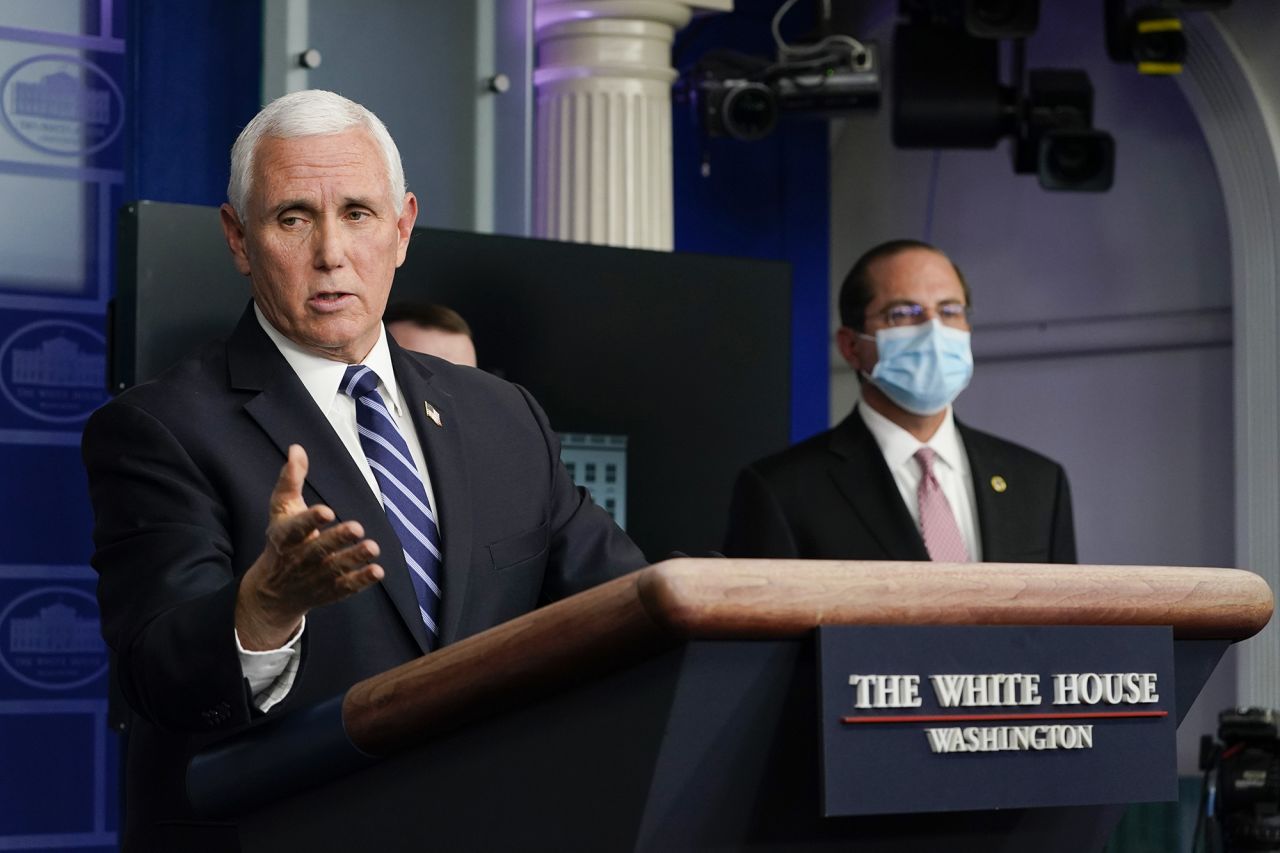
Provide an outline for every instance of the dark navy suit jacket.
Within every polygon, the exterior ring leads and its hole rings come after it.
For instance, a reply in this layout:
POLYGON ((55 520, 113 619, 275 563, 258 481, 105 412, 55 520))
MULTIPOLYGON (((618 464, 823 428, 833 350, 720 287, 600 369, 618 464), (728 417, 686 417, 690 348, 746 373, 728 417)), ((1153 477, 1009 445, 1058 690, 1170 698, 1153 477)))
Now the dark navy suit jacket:
MULTIPOLYGON (((786 558, 927 561, 929 555, 874 438, 855 409, 840 425, 743 469, 735 485, 725 551, 728 556, 786 558)), ((1076 559, 1072 508, 1067 478, 1061 466, 1038 453, 957 422, 972 472, 984 562, 1073 563, 1076 559)))
MULTIPOLYGON (((142 849, 155 844, 157 823, 190 817, 182 782, 189 755, 212 739, 238 731, 262 715, 253 708, 234 642, 234 608, 239 579, 263 549, 269 497, 290 443, 304 445, 310 462, 303 498, 332 507, 339 520, 356 519, 380 546, 385 579, 370 589, 308 614, 299 671, 292 691, 270 716, 341 694, 353 683, 424 654, 427 642, 401 548, 378 500, 322 412, 257 322, 250 305, 232 335, 152 381, 127 391, 95 413, 86 428, 82 447, 95 514, 95 556, 104 636, 116 657, 118 682, 136 717, 128 741, 126 846, 142 849)), ((437 499, 443 545, 442 644, 450 643, 645 564, 645 558, 608 516, 572 483, 559 460, 559 444, 540 408, 525 390, 488 374, 403 350, 389 340, 396 377, 413 415, 437 499), (424 402, 439 411, 441 427, 425 417, 424 402)))

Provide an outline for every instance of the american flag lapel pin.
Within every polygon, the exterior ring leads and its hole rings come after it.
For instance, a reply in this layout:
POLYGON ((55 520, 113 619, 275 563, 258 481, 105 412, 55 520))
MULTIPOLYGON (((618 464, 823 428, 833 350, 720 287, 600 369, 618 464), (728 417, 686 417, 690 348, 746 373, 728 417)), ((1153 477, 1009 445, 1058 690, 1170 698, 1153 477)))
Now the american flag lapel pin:
POLYGON ((438 427, 442 427, 442 420, 439 411, 429 402, 424 402, 424 410, 427 417, 438 427))

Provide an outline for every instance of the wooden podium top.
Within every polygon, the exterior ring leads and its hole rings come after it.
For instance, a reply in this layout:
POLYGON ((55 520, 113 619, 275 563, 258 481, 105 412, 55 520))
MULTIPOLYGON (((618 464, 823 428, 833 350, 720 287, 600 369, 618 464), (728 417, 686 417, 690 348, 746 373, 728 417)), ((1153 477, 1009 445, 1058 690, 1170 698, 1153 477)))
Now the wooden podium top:
POLYGON ((1244 569, 1016 564, 940 564, 931 562, 681 559, 659 563, 540 609, 353 686, 343 702, 343 717, 350 741, 367 753, 386 754, 424 741, 469 720, 528 701, 586 677, 633 662, 685 640, 798 638, 820 625, 1170 625, 1176 639, 1243 640, 1265 627, 1273 610, 1273 596, 1264 579, 1244 569))

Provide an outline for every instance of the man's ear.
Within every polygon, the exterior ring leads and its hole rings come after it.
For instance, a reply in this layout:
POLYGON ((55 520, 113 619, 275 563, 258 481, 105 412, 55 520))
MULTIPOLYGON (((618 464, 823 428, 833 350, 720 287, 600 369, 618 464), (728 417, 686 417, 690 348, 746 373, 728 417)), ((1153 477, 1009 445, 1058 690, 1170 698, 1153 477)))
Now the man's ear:
POLYGON ((220 219, 226 241, 238 271, 245 276, 250 276, 250 268, 245 241, 244 229, 234 209, 227 202, 220 206, 220 219))
POLYGON ((409 242, 418 213, 418 207, 416 196, 408 191, 405 195, 403 209, 397 220, 397 227, 399 239, 398 243, 396 267, 401 266, 405 259, 409 242))
POLYGON ((840 354, 855 372, 870 370, 870 365, 865 365, 864 360, 859 352, 861 339, 856 331, 846 326, 842 326, 836 331, 835 340, 840 354))

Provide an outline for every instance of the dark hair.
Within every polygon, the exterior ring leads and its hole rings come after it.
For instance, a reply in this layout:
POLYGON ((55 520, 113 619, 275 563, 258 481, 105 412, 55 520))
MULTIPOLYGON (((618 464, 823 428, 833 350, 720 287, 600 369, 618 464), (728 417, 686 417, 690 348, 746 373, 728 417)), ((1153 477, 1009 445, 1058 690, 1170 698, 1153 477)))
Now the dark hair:
POLYGON ((960 269, 945 253, 928 243, 913 239, 897 239, 881 243, 866 251, 855 263, 842 284, 839 296, 839 312, 842 325, 860 331, 865 328, 865 315, 867 307, 875 298, 875 283, 869 274, 869 267, 878 260, 891 257, 907 250, 920 249, 935 252, 950 262, 962 286, 966 303, 972 305, 972 300, 969 285, 960 269))
POLYGON ((431 303, 409 302, 397 302, 389 305, 383 315, 383 321, 387 324, 400 321, 406 321, 423 328, 437 328, 447 332, 459 333, 472 337, 470 326, 461 315, 447 306, 431 303))

